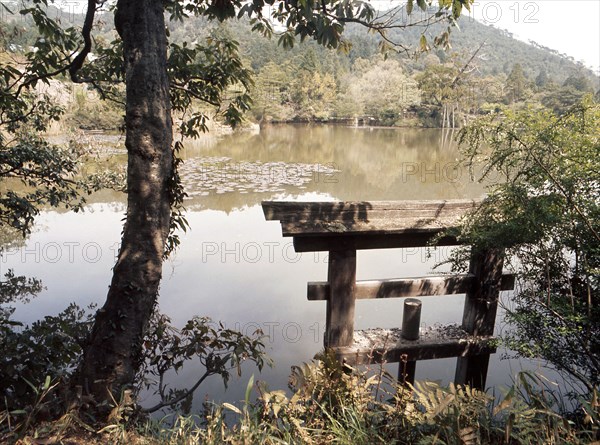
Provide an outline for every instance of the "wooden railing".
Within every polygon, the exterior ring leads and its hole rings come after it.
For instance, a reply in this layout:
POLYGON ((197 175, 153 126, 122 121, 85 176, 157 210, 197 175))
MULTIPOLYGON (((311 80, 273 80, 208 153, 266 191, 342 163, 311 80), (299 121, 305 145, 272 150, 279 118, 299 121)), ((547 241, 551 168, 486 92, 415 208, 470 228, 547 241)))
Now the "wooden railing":
POLYGON ((477 205, 477 201, 456 200, 450 201, 332 202, 296 202, 266 201, 262 203, 266 220, 280 220, 284 236, 292 236, 296 252, 329 251, 327 282, 308 282, 308 300, 327 300, 324 346, 334 352, 339 360, 350 365, 403 361, 399 374, 408 381, 414 381, 415 361, 440 358, 458 357, 454 382, 484 388, 490 354, 495 352, 494 328, 499 292, 514 289, 514 277, 502 273, 503 253, 498 248, 472 254, 468 274, 380 280, 356 281, 356 251, 362 249, 424 247, 436 236, 436 245, 458 245, 458 241, 450 236, 440 236, 443 230, 456 226, 463 215, 477 205), (397 298, 451 295, 466 294, 461 329, 451 329, 444 327, 429 331, 417 340, 405 340, 400 330, 354 330, 355 299, 397 298))

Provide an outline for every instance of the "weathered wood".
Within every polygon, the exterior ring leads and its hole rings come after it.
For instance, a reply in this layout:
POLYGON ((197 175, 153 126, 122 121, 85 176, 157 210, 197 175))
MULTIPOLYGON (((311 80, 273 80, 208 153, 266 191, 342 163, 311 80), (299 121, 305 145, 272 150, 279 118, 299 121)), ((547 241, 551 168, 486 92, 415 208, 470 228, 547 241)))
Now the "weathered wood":
POLYGON ((352 344, 354 332, 355 288, 356 276, 356 250, 334 250, 329 252, 328 277, 330 292, 330 298, 327 300, 326 319, 325 347, 329 347, 348 346, 352 344))
POLYGON ((350 346, 332 348, 338 359, 351 366, 386 362, 391 363, 399 362, 405 353, 408 361, 424 360, 464 356, 495 352, 495 339, 490 336, 475 337, 463 332, 459 335, 453 335, 449 337, 442 335, 428 335, 424 334, 416 341, 403 340, 400 329, 388 330, 374 329, 376 330, 355 331, 354 342, 350 346), (365 337, 371 337, 373 341, 365 341, 365 337), (377 335, 372 335, 371 332, 377 332, 377 335))
MULTIPOLYGON (((471 274, 461 274, 463 275, 422 277, 414 278, 378 280, 362 280, 356 282, 355 293, 355 299, 403 298, 408 297, 419 297, 453 295, 473 292, 475 284, 475 275, 471 274)), ((307 286, 307 296, 309 301, 328 300, 330 289, 328 282, 309 282, 307 286)), ((500 290, 512 290, 514 286, 514 274, 503 274, 501 279, 500 290)))
POLYGON ((450 208, 462 208, 466 205, 471 205, 481 200, 463 199, 456 199, 452 200, 402 200, 380 201, 262 201, 262 205, 265 210, 264 213, 268 220, 279 220, 283 216, 292 212, 301 213, 304 215, 326 217, 339 220, 340 216, 348 213, 363 217, 367 216, 367 212, 378 210, 395 210, 399 209, 420 210, 424 209, 433 210, 438 210, 441 205, 450 208))
POLYGON ((399 362, 403 354, 407 354, 410 361, 437 359, 459 357, 459 358, 475 356, 483 354, 488 355, 496 351, 495 343, 495 339, 491 337, 479 337, 471 341, 446 340, 437 344, 406 345, 384 349, 371 349, 367 350, 363 349, 347 347, 332 348, 337 358, 342 362, 351 366, 381 363, 395 363, 399 362))
POLYGON ((447 235, 439 240, 440 233, 458 225, 462 216, 477 206, 479 202, 470 200, 450 201, 328 202, 280 202, 266 201, 262 203, 266 220, 280 220, 284 236, 293 236, 295 250, 299 252, 330 251, 328 282, 308 283, 308 300, 327 300, 327 314, 325 346, 333 350, 340 360, 350 365, 385 362, 398 362, 401 358, 407 365, 398 371, 403 378, 414 379, 416 360, 458 357, 455 379, 457 383, 467 383, 483 389, 485 383, 490 353, 496 352, 493 335, 499 290, 513 290, 514 276, 502 274, 502 252, 493 250, 472 256, 469 274, 464 275, 355 282, 356 268, 356 250, 364 249, 426 247, 435 237, 437 246, 448 246, 461 244, 456 238, 447 235), (400 329, 386 331, 393 332, 365 342, 365 333, 384 330, 358 331, 353 333, 355 299, 417 297, 460 294, 466 294, 462 328, 432 336, 431 333, 413 341, 402 339, 400 329))
POLYGON ((400 361, 398 367, 399 365, 398 372, 398 381, 401 383, 407 383, 413 385, 415 380, 416 372, 416 361, 400 361))
MULTIPOLYGON (((421 314, 422 304, 420 300, 415 298, 408 298, 404 300, 402 326, 401 331, 403 339, 413 341, 419 339, 421 314)), ((406 385, 413 385, 415 380, 416 372, 416 361, 411 361, 407 360, 407 356, 401 356, 398 369, 398 381, 406 385)))
POLYGON ((475 282, 472 291, 467 293, 465 300, 465 304, 462 325, 463 329, 473 335, 492 335, 494 327, 498 303, 498 299, 501 288, 502 280, 503 255, 498 249, 493 249, 480 253, 473 252, 470 264, 470 268, 469 273, 475 276, 475 282))
MULTIPOLYGON (((469 272, 475 276, 475 284, 472 290, 466 294, 462 325, 463 329, 470 334, 476 336, 489 336, 493 335, 497 310, 499 293, 501 289, 502 271, 504 258, 501 250, 491 249, 483 252, 473 252, 471 259, 469 272)), ((467 384, 480 389, 484 389, 485 385, 489 360, 489 353, 478 357, 468 357, 458 358, 455 376, 455 382, 461 384, 467 384)))
POLYGON ((283 236, 297 236, 337 234, 349 235, 369 233, 370 235, 385 234, 438 232, 442 229, 456 226, 462 215, 476 206, 478 202, 471 200, 442 200, 438 201, 385 201, 363 202, 288 202, 264 201, 262 205, 266 220, 281 220, 283 236))
POLYGON ((460 384, 467 384, 472 387, 482 390, 485 390, 490 357, 490 353, 483 353, 485 354, 471 355, 463 357, 458 357, 457 362, 457 366, 455 376, 455 383, 460 384))
POLYGON ((419 336, 421 313, 422 304, 420 300, 413 298, 404 299, 403 311, 402 330, 402 335, 404 339, 413 341, 418 339, 419 336))
MULTIPOLYGON (((293 243, 295 251, 300 253, 305 252, 328 251, 334 249, 352 249, 356 250, 377 249, 426 247, 432 240, 438 236, 441 229, 433 231, 418 233, 409 232, 399 233, 380 234, 366 233, 358 235, 340 234, 336 234, 312 236, 294 236, 293 243)), ((461 243, 451 236, 445 236, 435 240, 436 246, 455 246, 461 243)))

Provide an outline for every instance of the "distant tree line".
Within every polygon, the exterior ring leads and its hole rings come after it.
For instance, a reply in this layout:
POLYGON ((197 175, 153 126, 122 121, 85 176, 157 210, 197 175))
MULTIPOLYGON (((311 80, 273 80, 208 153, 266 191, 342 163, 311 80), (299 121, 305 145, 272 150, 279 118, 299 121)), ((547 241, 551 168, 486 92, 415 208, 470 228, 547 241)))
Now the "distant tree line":
MULTIPOLYGON (((381 55, 379 38, 350 25, 345 33, 351 48, 347 51, 329 49, 312 41, 298 44, 286 51, 280 51, 277 39, 266 39, 251 30, 250 24, 244 20, 217 24, 206 23, 206 19, 197 17, 183 22, 169 22, 172 42, 200 40, 210 37, 231 39, 239 42, 243 63, 254 72, 250 120, 261 123, 272 122, 341 121, 345 123, 393 126, 462 127, 477 116, 506 107, 518 109, 524 106, 546 107, 559 114, 564 112, 588 93, 600 95, 600 79, 580 63, 534 42, 529 44, 515 40, 505 32, 464 17, 460 20, 461 31, 454 33, 452 51, 434 49, 419 56, 393 52, 381 55)), ((68 108, 66 124, 78 128, 116 129, 121 126, 123 111, 116 102, 104 103, 92 94, 85 96, 75 88, 68 108)), ((0 23, 0 42, 6 56, 17 57, 36 39, 33 24, 5 14, 0 23)), ((96 37, 100 41, 111 42, 116 36, 111 20, 100 20, 102 28, 96 37)), ((420 30, 410 28, 391 38, 414 46, 420 36, 420 30)), ((84 18, 74 14, 72 20, 82 22, 84 18)), ((432 29, 431 34, 436 35, 441 29, 432 29)), ((235 87, 231 87, 231 97, 235 96, 235 87)))

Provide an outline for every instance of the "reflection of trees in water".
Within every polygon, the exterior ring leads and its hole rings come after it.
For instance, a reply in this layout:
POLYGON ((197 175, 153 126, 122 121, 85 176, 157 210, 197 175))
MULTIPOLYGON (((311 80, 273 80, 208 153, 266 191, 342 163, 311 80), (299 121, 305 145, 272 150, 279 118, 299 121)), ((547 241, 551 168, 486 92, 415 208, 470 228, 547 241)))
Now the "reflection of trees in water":
POLYGON ((23 247, 25 244, 26 239, 20 231, 5 225, 0 232, 0 260, 3 253, 4 252, 9 250, 16 249, 23 247))
MULTIPOLYGON (((356 128, 327 125, 283 125, 266 127, 257 135, 234 135, 226 137, 211 147, 194 148, 194 143, 187 146, 187 156, 228 156, 235 162, 243 160, 282 161, 289 163, 318 163, 336 168, 340 171, 331 176, 316 175, 303 191, 286 186, 287 193, 300 193, 304 191, 322 192, 343 200, 420 199, 456 198, 479 196, 483 188, 469 182, 467 172, 458 168, 457 160, 459 155, 451 133, 428 129, 408 129, 356 128)), ((204 197, 202 201, 226 210, 229 202, 244 203, 256 202, 273 197, 263 194, 254 198, 251 193, 241 196, 204 197)))
POLYGON ((11 252, 24 247, 28 237, 24 236, 22 232, 4 224, 0 233, 0 340, 17 327, 16 323, 10 319, 15 310, 12 304, 19 302, 26 303, 43 289, 41 281, 35 278, 29 278, 24 276, 16 275, 14 269, 6 269, 3 267, 5 259, 3 257, 11 252))
POLYGON ((389 129, 362 127, 356 128, 326 125, 284 125, 266 127, 257 135, 236 134, 225 137, 212 147, 199 147, 195 149, 196 141, 187 142, 187 156, 227 156, 237 159, 245 159, 267 161, 283 160, 293 162, 328 162, 334 160, 334 155, 339 158, 340 163, 346 164, 345 160, 377 159, 383 166, 391 160, 402 159, 411 149, 419 152, 418 156, 424 160, 429 158, 433 152, 441 150, 456 153, 456 146, 447 139, 443 147, 442 131, 435 129, 389 129))
MULTIPOLYGON (((459 154, 451 132, 434 129, 395 129, 360 127, 356 128, 331 125, 274 125, 263 128, 260 133, 240 132, 217 139, 213 137, 187 142, 181 156, 191 160, 187 172, 184 164, 182 175, 184 182, 199 184, 206 179, 206 171, 202 172, 200 158, 223 158, 220 168, 234 173, 248 163, 268 168, 272 165, 284 166, 283 174, 288 176, 283 181, 276 174, 272 181, 278 182, 259 186, 250 186, 242 192, 233 186, 219 194, 208 186, 208 194, 192 196, 185 202, 188 207, 228 211, 258 204, 263 200, 310 192, 319 193, 341 200, 441 199, 480 196, 483 190, 482 186, 471 183, 465 168, 456 171, 459 154), (301 170, 319 165, 338 170, 334 173, 316 169, 300 182, 301 170)), ((118 154, 108 159, 103 157, 99 163, 86 166, 86 172, 93 173, 101 167, 122 167, 127 163, 124 155, 118 154)), ((87 202, 124 202, 124 194, 110 190, 103 190, 87 198, 87 202)), ((255 174, 251 171, 238 175, 255 174)), ((124 211, 120 206, 116 211, 124 211)))

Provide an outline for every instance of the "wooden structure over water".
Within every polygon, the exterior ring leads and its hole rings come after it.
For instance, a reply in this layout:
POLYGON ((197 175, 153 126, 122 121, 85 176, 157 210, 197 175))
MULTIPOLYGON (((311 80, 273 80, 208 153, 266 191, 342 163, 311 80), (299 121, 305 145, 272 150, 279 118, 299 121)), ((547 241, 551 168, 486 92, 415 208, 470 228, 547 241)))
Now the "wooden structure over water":
MULTIPOLYGON (((511 275, 502 275, 503 252, 495 249, 473 253, 468 274, 380 280, 356 281, 356 251, 362 249, 424 247, 444 230, 456 226, 462 216, 477 205, 477 201, 465 200, 446 201, 324 202, 296 202, 266 201, 262 203, 266 220, 280 220, 284 237, 292 237, 296 252, 329 251, 327 282, 308 282, 308 300, 327 300, 324 346, 334 351, 339 360, 349 365, 389 362, 403 362, 399 373, 409 380, 413 381, 416 360, 458 357, 455 378, 456 383, 465 383, 484 389, 490 353, 495 352, 494 329, 499 291, 512 289, 515 283, 511 275), (390 330, 374 329, 354 331, 355 299, 398 298, 465 294, 465 303, 461 328, 444 327, 424 333, 418 340, 405 340, 398 329, 390 330)), ((460 244, 454 237, 443 236, 435 244, 446 246, 460 244)))

